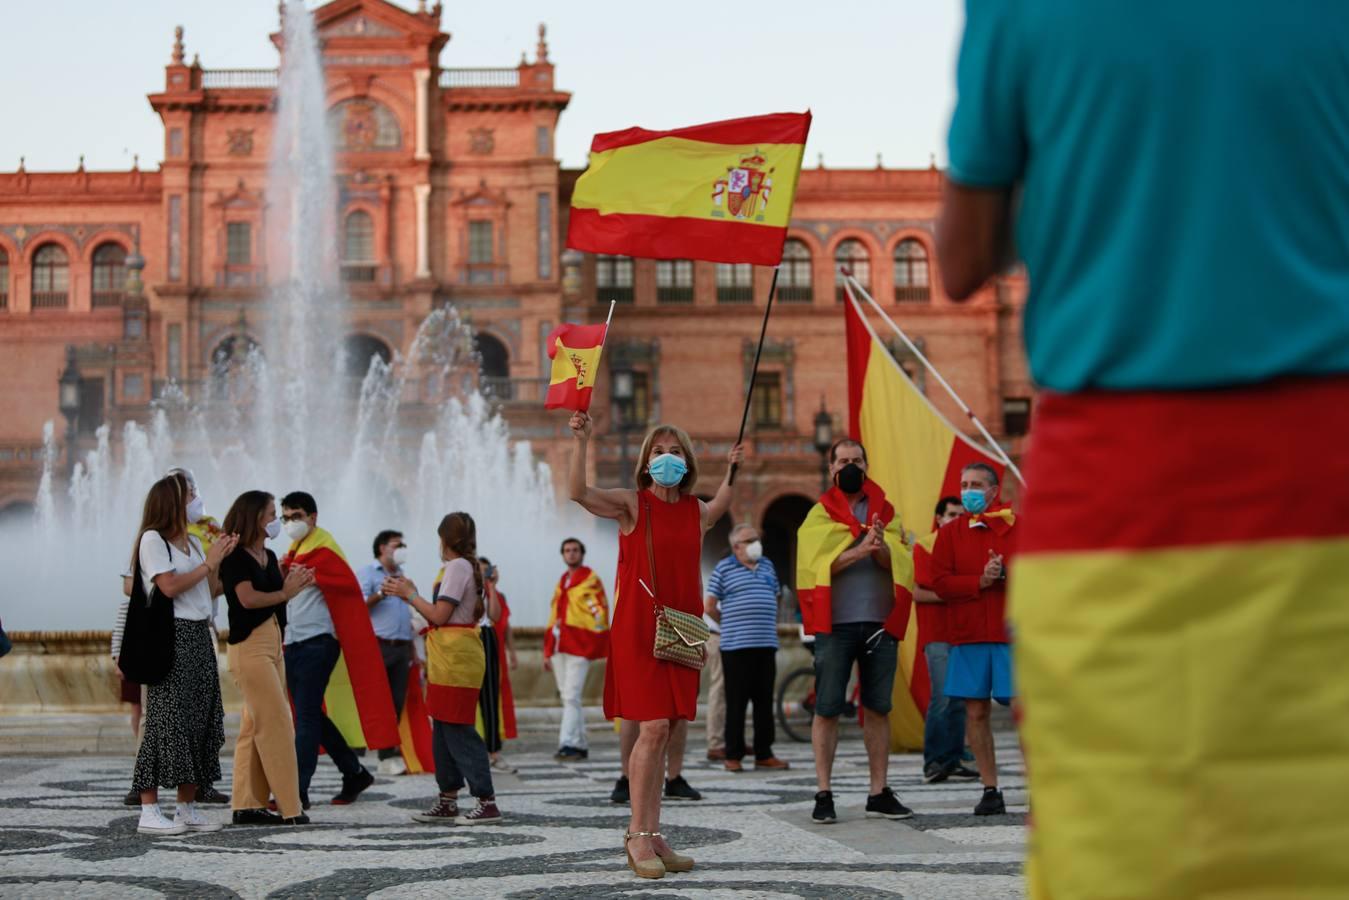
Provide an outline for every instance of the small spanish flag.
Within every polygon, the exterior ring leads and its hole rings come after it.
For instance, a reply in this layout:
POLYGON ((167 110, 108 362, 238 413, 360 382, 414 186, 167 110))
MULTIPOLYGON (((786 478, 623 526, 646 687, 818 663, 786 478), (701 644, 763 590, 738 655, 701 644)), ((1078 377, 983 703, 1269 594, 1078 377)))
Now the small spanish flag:
POLYGON ((552 331, 547 340, 548 355, 552 360, 550 383, 545 400, 545 409, 568 409, 576 411, 588 411, 593 387, 597 377, 607 324, 586 325, 562 324, 552 331))
POLYGON ((594 136, 587 169, 576 183, 570 209, 567 246, 581 251, 661 259, 685 259, 776 266, 781 258, 812 115, 808 112, 771 114, 662 131, 633 128, 594 136))

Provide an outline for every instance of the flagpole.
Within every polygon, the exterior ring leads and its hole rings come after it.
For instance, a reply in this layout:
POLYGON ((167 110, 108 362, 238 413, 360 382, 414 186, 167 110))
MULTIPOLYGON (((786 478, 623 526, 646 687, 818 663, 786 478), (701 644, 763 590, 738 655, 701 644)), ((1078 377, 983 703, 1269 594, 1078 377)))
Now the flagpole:
POLYGON ((911 352, 935 378, 961 410, 973 423, 995 454, 1025 487, 1026 483, 1023 475, 1000 445, 992 436, 981 421, 930 361, 851 273, 843 269, 844 275, 849 287, 859 292, 871 306, 892 329, 911 352))
POLYGON ((614 311, 616 303, 616 300, 611 300, 610 306, 608 312, 605 323, 605 329, 600 346, 602 350, 605 345, 610 324, 614 311))
MULTIPOLYGON (((774 269, 757 348, 737 439, 736 444, 743 442, 744 435, 751 406, 753 392, 756 381, 759 364, 764 344, 780 268, 780 263, 774 269)), ((728 485, 733 485, 739 464, 732 464, 728 478, 728 485)))

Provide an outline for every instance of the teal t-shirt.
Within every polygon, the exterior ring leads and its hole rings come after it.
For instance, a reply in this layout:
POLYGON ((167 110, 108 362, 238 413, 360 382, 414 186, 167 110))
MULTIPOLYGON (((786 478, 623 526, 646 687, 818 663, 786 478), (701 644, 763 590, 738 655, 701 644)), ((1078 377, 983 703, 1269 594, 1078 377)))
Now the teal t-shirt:
POLYGON ((1024 331, 1032 374, 1041 385, 1058 391, 1176 389, 1255 383, 1286 375, 1349 372, 1349 7, 1336 0, 1288 0, 1275 6, 1243 0, 970 0, 957 74, 958 99, 949 135, 951 180, 970 187, 1018 187, 1015 237, 1030 280, 1024 331))

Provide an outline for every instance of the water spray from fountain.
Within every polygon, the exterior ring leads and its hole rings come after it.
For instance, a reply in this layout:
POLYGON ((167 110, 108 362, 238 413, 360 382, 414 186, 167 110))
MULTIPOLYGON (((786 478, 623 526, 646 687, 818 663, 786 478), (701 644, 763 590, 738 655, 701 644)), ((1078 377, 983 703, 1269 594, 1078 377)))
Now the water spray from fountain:
MULTIPOLYGON (((524 442, 512 442, 507 425, 477 390, 477 363, 470 326, 452 306, 435 310, 420 324, 405 356, 397 353, 389 363, 373 357, 357 391, 340 348, 353 314, 338 273, 336 178, 320 46, 303 0, 287 0, 268 196, 267 260, 271 286, 264 309, 246 308, 244 321, 255 335, 241 333, 201 385, 165 387, 148 421, 127 423, 117 443, 107 425, 98 430, 95 449, 76 465, 64 492, 52 425, 44 430, 46 453, 34 527, 0 540, 0 557, 12 571, 36 572, 41 590, 8 592, 0 600, 0 617, 10 629, 86 630, 111 628, 146 491, 172 465, 191 467, 210 514, 221 520, 232 499, 244 490, 309 491, 319 503, 319 524, 333 533, 356 568, 369 559, 371 537, 385 527, 403 531, 410 548, 409 575, 427 592, 439 563, 435 526, 446 512, 468 510, 478 523, 479 551, 499 564, 517 624, 543 624, 560 561, 554 553, 565 535, 595 536, 593 520, 556 504, 551 474, 524 442)), ((591 566, 602 572, 614 570, 613 541, 593 540, 591 566)), ((283 538, 271 547, 281 556, 287 550, 283 538)))

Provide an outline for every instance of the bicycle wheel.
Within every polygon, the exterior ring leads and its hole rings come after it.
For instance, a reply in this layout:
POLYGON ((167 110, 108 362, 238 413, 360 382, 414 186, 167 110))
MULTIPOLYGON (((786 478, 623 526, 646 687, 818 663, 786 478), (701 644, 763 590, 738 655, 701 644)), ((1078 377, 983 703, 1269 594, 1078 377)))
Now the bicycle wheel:
POLYGON ((786 735, 796 742, 810 742, 815 698, 815 675, 812 667, 803 667, 788 674, 779 685, 776 697, 776 711, 777 721, 786 735))

